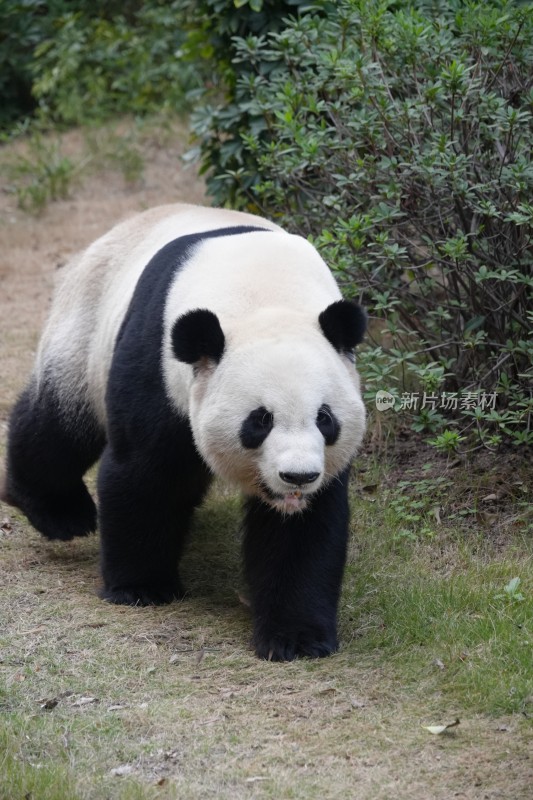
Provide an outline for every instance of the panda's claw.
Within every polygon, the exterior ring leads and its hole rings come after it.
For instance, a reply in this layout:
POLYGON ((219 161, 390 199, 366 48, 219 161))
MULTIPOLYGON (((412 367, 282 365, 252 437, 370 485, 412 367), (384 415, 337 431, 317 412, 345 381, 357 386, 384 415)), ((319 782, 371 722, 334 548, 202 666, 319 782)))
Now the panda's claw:
POLYGON ((255 643, 255 652, 260 659, 277 662, 292 661, 298 657, 319 658, 325 657, 337 651, 338 646, 336 638, 328 640, 314 640, 305 635, 295 636, 289 635, 285 637, 281 635, 260 640, 256 636, 255 643))
POLYGON ((178 582, 167 587, 163 586, 152 587, 132 586, 119 587, 112 589, 103 589, 101 593, 101 598, 112 604, 135 606, 143 607, 148 606, 169 604, 182 598, 184 594, 182 587, 178 582))

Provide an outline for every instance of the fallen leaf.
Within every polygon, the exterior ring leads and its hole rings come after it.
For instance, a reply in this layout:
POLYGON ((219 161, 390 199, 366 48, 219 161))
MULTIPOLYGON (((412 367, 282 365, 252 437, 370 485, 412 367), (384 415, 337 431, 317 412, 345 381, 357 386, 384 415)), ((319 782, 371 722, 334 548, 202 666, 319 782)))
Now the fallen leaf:
POLYGON ((41 708, 45 710, 51 710, 55 708, 58 704, 60 700, 56 697, 47 700, 43 702, 41 702, 41 708))
POLYGON ((478 510, 476 513, 476 521, 480 524, 486 526, 491 526, 497 520, 498 516, 497 514, 487 512, 478 510))
POLYGON ((94 697, 90 697, 86 696, 88 697, 82 697, 80 698, 72 704, 74 707, 78 707, 95 703, 99 703, 99 699, 94 697))
POLYGON ((377 484, 371 484, 363 485, 362 487, 362 491, 368 494, 372 494, 376 492, 379 487, 379 484, 375 483, 377 484))
POLYGON ((443 734, 445 732, 459 725, 461 721, 457 718, 455 721, 446 725, 422 726, 431 733, 435 735, 443 734))
POLYGON ((133 771, 133 767, 127 764, 111 769, 110 774, 114 776, 122 776, 131 774, 133 771))

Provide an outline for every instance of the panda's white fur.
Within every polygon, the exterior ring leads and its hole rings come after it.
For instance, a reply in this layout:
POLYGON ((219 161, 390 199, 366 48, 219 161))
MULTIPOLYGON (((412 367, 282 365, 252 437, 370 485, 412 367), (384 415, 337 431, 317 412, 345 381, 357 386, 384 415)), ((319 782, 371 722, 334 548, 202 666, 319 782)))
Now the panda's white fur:
POLYGON ((48 364, 57 371, 56 380, 69 389, 61 396, 90 403, 102 425, 106 424, 105 393, 115 341, 140 275, 149 261, 166 244, 181 235, 245 224, 264 227, 270 230, 242 236, 237 249, 233 236, 205 240, 175 277, 169 289, 164 312, 164 337, 161 356, 167 395, 178 412, 189 418, 198 450, 214 472, 249 494, 256 494, 287 514, 305 508, 306 496, 343 469, 360 445, 364 430, 365 414, 355 367, 348 358, 337 353, 319 329, 318 316, 328 304, 340 299, 340 292, 327 266, 306 239, 288 234, 265 219, 235 211, 182 205, 161 207, 128 220, 91 245, 65 277, 43 335, 37 359, 36 375, 44 375, 48 364), (216 369, 207 368, 193 380, 193 367, 177 360, 171 349, 171 329, 177 318, 195 308, 208 308, 218 316, 227 341, 225 357, 216 369), (259 452, 239 447, 239 427, 250 410, 263 404, 275 415, 275 428, 259 452), (317 410, 323 403, 334 406, 342 424, 340 439, 328 449, 315 423, 317 410), (296 497, 279 478, 279 472, 319 472, 319 477, 296 497), (261 487, 265 482, 276 497, 267 497, 261 487))
POLYGON ((336 615, 348 538, 348 478, 350 464, 363 438, 365 414, 351 350, 361 340, 366 322, 363 310, 344 300, 327 266, 307 240, 287 233, 270 221, 247 213, 172 204, 147 211, 121 224, 93 244, 65 270, 41 340, 32 378, 11 413, 4 498, 21 509, 47 538, 68 540, 96 529, 96 507, 81 478, 101 455, 98 485, 104 599, 133 605, 168 602, 184 594, 176 571, 195 507, 202 501, 213 473, 235 484, 246 496, 243 530, 244 573, 250 588, 255 650, 262 659, 289 660, 298 655, 324 656, 337 648, 336 615))
MULTIPOLYGON (((62 371, 57 377, 67 388, 63 395, 70 400, 83 396, 88 400, 104 425, 106 420, 105 391, 115 341, 140 276, 153 256, 166 244, 179 236, 238 225, 258 225, 258 217, 240 212, 182 204, 172 204, 148 210, 117 225, 89 246, 86 251, 73 260, 60 280, 53 305, 41 338, 34 373, 38 379, 49 369, 62 371)), ((276 230, 282 230, 269 221, 260 219, 261 226, 276 230)))

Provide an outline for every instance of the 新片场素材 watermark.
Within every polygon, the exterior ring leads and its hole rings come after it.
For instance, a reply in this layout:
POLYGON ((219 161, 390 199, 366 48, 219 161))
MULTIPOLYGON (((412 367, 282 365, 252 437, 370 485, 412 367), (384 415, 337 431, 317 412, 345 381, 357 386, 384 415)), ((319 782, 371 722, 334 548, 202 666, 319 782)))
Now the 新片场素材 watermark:
POLYGON ((403 392, 398 398, 386 390, 379 390, 376 394, 375 400, 377 411, 385 411, 392 409, 399 411, 404 410, 417 411, 425 409, 455 411, 463 412, 477 409, 486 410, 495 410, 497 393, 488 393, 482 390, 463 390, 459 392, 442 392, 438 394, 423 392, 403 392))

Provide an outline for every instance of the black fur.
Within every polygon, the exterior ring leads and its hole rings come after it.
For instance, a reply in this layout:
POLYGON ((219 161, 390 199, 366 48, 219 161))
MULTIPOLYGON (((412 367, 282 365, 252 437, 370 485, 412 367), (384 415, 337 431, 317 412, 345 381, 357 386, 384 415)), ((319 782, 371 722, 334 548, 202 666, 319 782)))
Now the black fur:
POLYGON ((274 424, 273 415, 263 407, 260 407, 250 412, 250 413, 243 422, 240 431, 240 439, 243 446, 248 449, 256 449, 263 443, 272 429, 274 424))
POLYGON ((326 337, 337 351, 342 352, 350 351, 362 342, 367 326, 367 317, 365 312, 358 304, 345 300, 339 300, 329 305, 319 316, 319 322, 323 332, 326 337))
POLYGON ((323 436, 327 446, 332 446, 337 440, 340 434, 341 428, 340 424, 331 409, 329 405, 325 404, 321 406, 317 415, 316 424, 323 436))
POLYGON ((311 499, 310 505, 304 512, 283 516, 256 498, 247 500, 245 514, 245 534, 243 546, 245 573, 249 585, 254 623, 254 647, 260 658, 278 661, 291 660, 298 656, 322 657, 334 652, 338 648, 336 617, 347 547, 349 514, 347 489, 349 469, 347 469, 311 499))
POLYGON ((55 391, 48 381, 43 380, 38 391, 32 384, 22 393, 11 414, 8 440, 6 482, 4 499, 24 512, 32 525, 50 539, 69 540, 77 536, 84 536, 96 529, 96 507, 82 480, 84 473, 99 457, 104 445, 105 437, 87 408, 70 409, 70 420, 61 411, 55 391))
POLYGON ((189 364, 195 364, 204 358, 211 360, 218 363, 222 357, 225 346, 225 338, 217 316, 212 312, 206 309, 198 309, 187 312, 175 322, 172 332, 172 343, 174 353, 177 359, 189 364))

